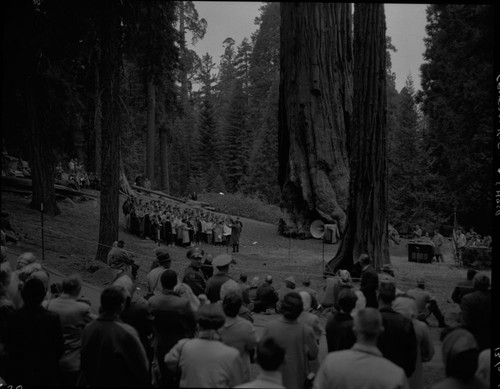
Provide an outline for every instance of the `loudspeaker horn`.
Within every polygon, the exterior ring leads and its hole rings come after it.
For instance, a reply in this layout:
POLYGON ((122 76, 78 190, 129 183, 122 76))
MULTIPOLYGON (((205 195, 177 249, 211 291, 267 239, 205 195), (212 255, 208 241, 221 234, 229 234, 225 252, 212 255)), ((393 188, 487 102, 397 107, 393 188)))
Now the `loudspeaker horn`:
POLYGON ((322 239, 325 233, 325 225, 323 221, 319 220, 316 220, 311 223, 310 228, 310 232, 313 237, 317 239, 322 239))

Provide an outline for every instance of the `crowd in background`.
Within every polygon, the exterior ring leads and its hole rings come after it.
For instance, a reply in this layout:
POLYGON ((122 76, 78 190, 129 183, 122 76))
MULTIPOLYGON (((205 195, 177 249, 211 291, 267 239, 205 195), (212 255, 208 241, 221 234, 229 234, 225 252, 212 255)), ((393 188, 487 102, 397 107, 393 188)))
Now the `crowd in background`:
POLYGON ((122 207, 126 222, 126 229, 131 233, 145 239, 150 239, 157 243, 169 246, 191 247, 196 244, 204 243, 219 246, 232 246, 233 252, 239 252, 240 237, 243 225, 240 219, 220 215, 200 209, 195 209, 186 207, 182 209, 179 205, 174 205, 164 201, 151 199, 147 200, 130 195, 122 207))
POLYGON ((180 274, 171 269, 172 259, 167 246, 154 249, 156 258, 147 276, 147 295, 139 295, 134 279, 125 272, 118 274, 112 283, 101 292, 98 316, 91 313, 90 302, 81 299, 82 280, 78 274, 70 275, 56 288, 33 254, 25 253, 19 257, 15 269, 11 270, 3 246, 0 279, 0 377, 9 384, 32 386, 117 386, 318 388, 423 388, 423 364, 431 360, 435 352, 429 329, 430 316, 434 315, 443 331, 441 335, 443 360, 446 376, 434 388, 465 387, 488 388, 489 384, 491 317, 490 278, 483 273, 468 272, 467 278, 453 289, 452 299, 461 307, 461 325, 449 328, 432 295, 425 288, 425 280, 418 280, 414 288, 402 291, 392 268, 384 267, 382 273, 377 273, 366 253, 360 257, 362 272, 359 286, 354 284, 347 269, 328 279, 323 293, 318 293, 305 277, 299 286, 293 276, 288 276, 282 286, 275 289, 271 275, 249 282, 245 274, 231 275, 232 255, 220 254, 207 266, 205 252, 199 247, 192 247, 186 253, 186 267, 180 274), (258 333, 253 323, 255 314, 272 312, 280 315, 264 324, 263 332, 258 333), (319 342, 324 333, 329 353, 323 361, 319 359, 319 342), (319 319, 319 311, 329 312, 324 328, 319 319), (251 363, 259 365, 258 375, 251 380, 251 363))

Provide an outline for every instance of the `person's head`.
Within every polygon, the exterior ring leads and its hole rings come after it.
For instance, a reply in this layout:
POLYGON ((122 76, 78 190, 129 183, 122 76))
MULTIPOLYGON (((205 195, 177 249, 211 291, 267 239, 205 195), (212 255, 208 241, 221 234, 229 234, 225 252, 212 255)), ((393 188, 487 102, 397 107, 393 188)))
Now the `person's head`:
POLYGON ((284 280, 285 284, 285 286, 291 289, 295 289, 296 285, 296 284, 295 280, 293 276, 289 276, 284 280))
POLYGON ((379 284, 377 296, 379 303, 383 304, 384 305, 390 305, 395 299, 396 295, 396 291, 395 284, 392 282, 385 281, 387 282, 382 282, 379 284))
POLYGON ((475 290, 483 291, 487 291, 489 289, 490 285, 490 279, 486 274, 482 273, 478 273, 474 276, 473 281, 473 286, 475 290))
POLYGON ((213 259, 213 255, 211 254, 207 254, 204 259, 203 263, 208 265, 212 265, 213 259))
POLYGON ((234 290, 230 290, 224 297, 222 302, 222 306, 224 314, 229 317, 233 318, 237 316, 241 307, 243 302, 241 292, 234 290))
POLYGON ((472 281, 474 277, 477 273, 477 270, 471 268, 467 270, 467 274, 466 276, 467 280, 472 281))
POLYGON ((348 270, 340 269, 337 273, 337 274, 339 278, 339 285, 344 286, 352 286, 352 279, 350 274, 348 270))
POLYGON ((241 293, 241 291, 240 287, 237 282, 232 279, 229 279, 221 285, 220 292, 220 299, 223 300, 224 298, 229 292, 234 291, 241 293))
POLYGON ((112 285, 115 286, 119 286, 123 287, 126 292, 127 296, 127 299, 131 300, 135 292, 136 288, 135 282, 131 276, 127 274, 122 274, 114 281, 112 285))
POLYGON ((265 282, 270 285, 271 285, 273 281, 273 277, 271 275, 267 275, 265 279, 265 282))
POLYGON ((125 306, 127 296, 127 292, 123 286, 115 285, 106 288, 101 292, 100 301, 101 307, 101 312, 107 314, 114 315, 118 315, 121 313, 125 306))
POLYGON ((46 293, 48 291, 49 287, 50 280, 50 276, 48 272, 42 269, 41 269, 31 273, 28 278, 28 279, 35 278, 40 280, 43 282, 45 289, 46 293))
POLYGON ((284 296, 281 307, 282 314, 285 319, 289 320, 293 320, 297 319, 303 310, 303 304, 302 299, 299 293, 295 292, 289 292, 284 296))
POLYGON ((358 298, 356 294, 352 289, 348 288, 342 288, 339 293, 338 301, 339 309, 345 313, 346 313, 350 314, 356 305, 357 300, 358 298))
POLYGON ((425 280, 422 278, 418 278, 416 282, 418 288, 423 289, 425 289, 425 280))
POLYGON ((217 256, 216 256, 213 261, 213 265, 217 268, 219 272, 223 272, 226 273, 229 271, 229 267, 233 260, 232 256, 228 254, 221 254, 217 256))
POLYGON ((380 334, 383 332, 382 319, 380 312, 377 309, 369 307, 358 311, 354 318, 353 325, 353 330, 355 334, 358 341, 366 341, 375 342, 380 334))
POLYGON ((157 247, 155 250, 155 254, 157 259, 160 266, 167 268, 169 268, 172 260, 169 253, 167 249, 163 247, 157 247))
POLYGON ((410 319, 416 318, 418 314, 418 311, 415 299, 410 296, 404 295, 396 298, 392 305, 393 310, 397 312, 410 319))
POLYGON ((225 321, 224 314, 220 305, 221 304, 211 303, 209 304, 201 305, 197 313, 197 324, 201 330, 217 330, 222 327, 225 321))
POLYGON ((186 252, 186 257, 190 260, 191 266, 195 268, 200 268, 202 264, 202 260, 204 255, 204 251, 200 248, 198 247, 194 247, 190 249, 189 249, 187 253, 186 252))
POLYGON ((310 278, 305 278, 304 280, 303 278, 302 285, 306 287, 310 287, 311 283, 311 282, 310 278))
POLYGON ((124 248, 125 242, 123 240, 119 240, 117 244, 117 247, 122 248, 124 248))
POLYGON ((302 300, 303 306, 303 310, 305 311, 309 311, 311 307, 311 301, 312 299, 310 293, 309 293, 305 291, 300 291, 299 294, 302 300))
POLYGON ((241 273, 239 277, 239 279, 242 283, 246 283, 248 278, 248 276, 246 274, 242 273, 241 273))
POLYGON ((78 297, 80 294, 82 286, 82 280, 80 275, 75 273, 63 279, 62 284, 62 292, 70 296, 74 297, 78 297))
POLYGON ((37 259, 37 258, 34 253, 30 252, 26 252, 26 253, 21 254, 18 258, 16 266, 16 270, 19 270, 28 265, 34 263, 37 259))
POLYGON ((26 306, 36 306, 41 304, 44 299, 46 294, 46 290, 45 285, 43 281, 37 278, 31 278, 26 281, 23 286, 21 292, 21 296, 26 306))
POLYGON ((277 343, 275 339, 271 337, 266 337, 260 341, 257 346, 257 362, 261 369, 265 371, 277 371, 280 367, 283 362, 285 354, 285 349, 277 343))
POLYGON ((446 376, 455 378, 461 381, 470 381, 474 376, 476 372, 478 364, 479 349, 476 341, 473 335, 468 331, 459 327, 448 328, 443 331, 441 336, 442 344, 442 354, 446 376))
POLYGON ((177 284, 178 283, 177 274, 174 270, 170 269, 166 269, 168 270, 163 271, 160 277, 160 282, 163 289, 169 290, 173 290, 174 288, 177 284))
POLYGON ((362 267, 363 267, 370 264, 370 259, 369 255, 364 253, 365 254, 361 254, 359 258, 359 261, 362 267))

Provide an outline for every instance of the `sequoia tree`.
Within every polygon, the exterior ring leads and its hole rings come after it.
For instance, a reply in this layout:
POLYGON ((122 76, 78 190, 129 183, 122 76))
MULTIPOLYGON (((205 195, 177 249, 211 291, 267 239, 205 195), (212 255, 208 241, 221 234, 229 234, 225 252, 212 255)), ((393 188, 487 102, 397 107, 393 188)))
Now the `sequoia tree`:
POLYGON ((120 158, 120 113, 121 109, 119 97, 122 58, 121 49, 121 38, 119 0, 110 0, 99 4, 100 18, 98 26, 101 52, 99 67, 102 92, 102 114, 101 121, 102 135, 101 166, 106 167, 101 173, 100 212, 99 241, 96 260, 107 262, 107 255, 113 242, 118 239, 120 170, 119 162, 120 158))
POLYGON ((279 132, 279 182, 281 189, 282 233, 309 236, 309 224, 319 217, 326 222, 337 222, 343 235, 346 227, 349 190, 349 164, 347 150, 347 137, 352 110, 352 21, 351 6, 346 3, 325 3, 309 2, 291 3, 283 2, 281 6, 280 49, 279 132))
POLYGON ((350 176, 348 221, 346 230, 335 258, 328 264, 331 270, 338 268, 350 269, 362 253, 368 253, 376 267, 390 262, 388 248, 388 238, 387 199, 388 195, 387 174, 386 81, 386 57, 385 16, 383 4, 360 4, 355 5, 354 24, 354 91, 352 129, 348 134, 350 176))

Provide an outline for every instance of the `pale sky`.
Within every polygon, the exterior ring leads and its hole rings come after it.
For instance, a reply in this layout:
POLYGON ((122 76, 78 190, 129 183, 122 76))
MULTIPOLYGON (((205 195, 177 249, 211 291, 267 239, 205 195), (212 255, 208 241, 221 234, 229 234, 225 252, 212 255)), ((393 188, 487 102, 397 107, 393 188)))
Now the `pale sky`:
MULTIPOLYGON (((415 90, 420 90, 420 66, 423 62, 422 55, 425 49, 424 43, 426 19, 426 4, 385 4, 387 30, 386 34, 392 38, 392 42, 398 51, 391 54, 392 62, 392 70, 396 75, 396 87, 399 92, 403 86, 408 75, 412 74, 415 90)), ((254 23, 255 17, 260 15, 259 9, 263 3, 259 2, 233 2, 193 1, 200 17, 207 20, 207 31, 205 37, 197 43, 194 49, 200 56, 208 53, 212 56, 215 63, 219 65, 220 57, 223 52, 222 42, 228 37, 234 38, 237 47, 246 36, 249 40, 252 33, 256 31, 257 27, 254 23)))

